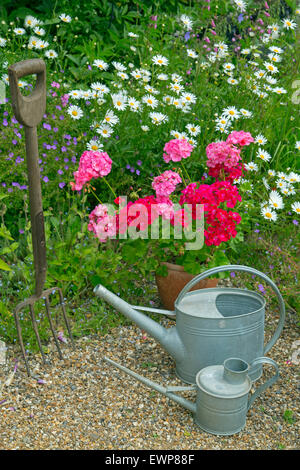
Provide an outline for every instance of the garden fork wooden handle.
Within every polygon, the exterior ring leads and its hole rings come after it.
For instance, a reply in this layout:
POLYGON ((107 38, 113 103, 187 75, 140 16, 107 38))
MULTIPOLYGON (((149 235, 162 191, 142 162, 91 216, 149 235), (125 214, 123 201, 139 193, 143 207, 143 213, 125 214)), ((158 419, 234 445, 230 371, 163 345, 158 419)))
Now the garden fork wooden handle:
POLYGON ((46 258, 46 249, 44 223, 44 219, 42 205, 42 200, 38 151, 37 126, 40 122, 44 114, 46 107, 46 67, 44 61, 40 59, 32 59, 17 63, 9 67, 8 71, 13 110, 16 118, 25 127, 26 153, 27 168, 29 189, 29 196, 33 251, 36 285, 35 294, 38 298, 42 292, 46 277, 46 271, 47 267, 46 258), (18 83, 19 78, 36 73, 37 77, 36 86, 31 94, 27 96, 23 96, 20 91, 18 83))

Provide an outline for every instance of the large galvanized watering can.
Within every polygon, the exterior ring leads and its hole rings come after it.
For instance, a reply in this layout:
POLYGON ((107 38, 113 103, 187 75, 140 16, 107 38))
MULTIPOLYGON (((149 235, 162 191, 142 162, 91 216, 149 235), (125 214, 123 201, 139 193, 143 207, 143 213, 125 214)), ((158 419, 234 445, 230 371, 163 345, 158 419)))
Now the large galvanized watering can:
POLYGON ((108 358, 104 357, 104 360, 148 386, 161 393, 187 409, 193 413, 194 421, 201 429, 212 434, 221 435, 231 435, 240 432, 244 427, 246 423, 246 415, 254 400, 278 379, 279 373, 278 366, 272 359, 265 357, 261 357, 254 360, 250 366, 247 363, 239 358, 229 358, 225 360, 223 365, 217 365, 209 366, 199 371, 196 376, 196 384, 188 387, 177 386, 165 387, 136 373, 108 358), (265 363, 272 365, 275 369, 275 374, 255 391, 249 398, 249 393, 252 386, 252 382, 248 375, 250 367, 264 364, 265 363), (192 402, 174 392, 190 391, 191 390, 197 390, 196 402, 192 402))
POLYGON ((176 374, 184 382, 194 384, 198 371, 209 365, 222 364, 228 357, 238 357, 252 365, 249 371, 249 375, 252 381, 257 380, 263 371, 260 363, 253 363, 254 359, 264 356, 276 342, 281 333, 284 324, 285 314, 285 304, 277 287, 271 279, 256 269, 240 265, 228 265, 210 269, 198 275, 185 286, 180 293, 175 303, 175 312, 161 310, 144 307, 132 306, 108 290, 103 285, 98 285, 94 290, 95 294, 105 300, 157 340, 174 359, 176 363, 176 374), (243 289, 233 288, 212 288, 188 291, 199 281, 211 275, 226 271, 238 271, 250 273, 258 276, 271 286, 277 295, 280 311, 280 318, 274 334, 270 341, 264 346, 264 336, 265 300, 263 296, 255 292, 243 289), (143 310, 166 314, 176 318, 176 326, 167 329, 137 310, 143 310))

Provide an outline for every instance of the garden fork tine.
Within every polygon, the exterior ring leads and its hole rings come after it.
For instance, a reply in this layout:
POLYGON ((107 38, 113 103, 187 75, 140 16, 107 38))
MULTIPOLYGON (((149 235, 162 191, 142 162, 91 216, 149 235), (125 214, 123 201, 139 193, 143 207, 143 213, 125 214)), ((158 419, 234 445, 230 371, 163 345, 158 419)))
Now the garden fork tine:
POLYGON ((35 291, 34 295, 17 305, 14 314, 18 337, 20 344, 28 375, 31 375, 25 351, 19 317, 21 311, 28 306, 33 327, 42 356, 43 362, 46 363, 41 341, 34 312, 34 303, 43 298, 45 299, 46 312, 54 340, 58 350, 59 356, 62 360, 62 354, 51 317, 50 308, 49 295, 55 291, 58 291, 61 306, 63 311, 63 315, 73 347, 74 343, 68 319, 66 315, 61 289, 57 287, 51 289, 43 290, 46 278, 47 265, 46 258, 46 248, 40 177, 40 173, 38 161, 38 151, 37 126, 41 121, 46 108, 46 67, 44 61, 40 59, 32 59, 19 62, 9 67, 8 71, 13 110, 16 118, 25 128, 27 170, 29 187, 29 197, 33 252, 35 275, 35 291), (22 96, 18 84, 19 78, 32 74, 36 74, 37 78, 36 85, 32 93, 28 96, 22 96))

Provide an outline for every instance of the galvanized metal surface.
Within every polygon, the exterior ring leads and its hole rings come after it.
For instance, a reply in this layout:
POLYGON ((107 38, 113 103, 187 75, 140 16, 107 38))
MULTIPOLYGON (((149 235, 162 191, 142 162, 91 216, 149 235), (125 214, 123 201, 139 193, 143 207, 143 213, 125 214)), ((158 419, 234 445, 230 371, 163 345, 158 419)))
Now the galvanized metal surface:
POLYGON ((187 383, 195 383, 198 371, 210 365, 222 364, 227 357, 238 357, 249 363, 253 364, 248 373, 252 381, 257 380, 263 371, 259 362, 253 363, 256 358, 264 356, 271 348, 279 337, 283 327, 285 318, 285 305, 277 286, 264 274, 250 267, 237 265, 229 265, 211 269, 197 276, 185 286, 179 295, 175 303, 176 326, 166 329, 159 324, 137 310, 104 287, 100 285, 94 289, 95 294, 109 303, 115 308, 153 336, 174 359, 176 364, 176 373, 180 379, 187 383), (225 271, 240 271, 257 275, 270 285, 277 296, 280 312, 280 318, 275 332, 271 340, 264 346, 265 300, 260 294, 244 289, 218 288, 204 289, 188 292, 196 283, 207 277, 225 271))
POLYGON ((29 192, 30 216, 31 221, 32 241, 35 275, 35 292, 33 296, 17 305, 14 314, 18 337, 27 372, 30 376, 30 370, 23 341, 19 315, 28 307, 33 327, 44 363, 46 362, 34 312, 34 305, 39 299, 43 298, 45 302, 46 314, 48 318, 50 327, 61 360, 62 354, 51 316, 49 295, 54 292, 58 292, 64 319, 73 348, 74 344, 69 322, 66 314, 62 292, 59 287, 43 290, 46 278, 47 267, 46 254, 46 246, 42 200, 38 151, 37 126, 41 121, 46 109, 46 69, 45 62, 40 59, 30 59, 11 65, 8 70, 13 111, 17 120, 25 127, 26 151, 26 156, 29 192), (18 85, 20 77, 36 74, 37 78, 35 88, 29 96, 23 96, 18 85))
POLYGON ((189 387, 165 387, 136 373, 129 369, 104 356, 104 360, 151 388, 166 396, 175 402, 179 404, 193 413, 194 421, 203 431, 217 435, 230 435, 238 433, 245 427, 247 412, 254 401, 262 392, 275 383, 279 376, 279 371, 278 366, 272 359, 264 357, 257 358, 254 362, 257 362, 262 365, 266 363, 272 365, 275 369, 275 374, 266 382, 257 389, 253 395, 249 398, 249 393, 252 387, 252 382, 248 374, 251 365, 239 358, 229 358, 225 360, 223 365, 215 365, 207 367, 198 372, 196 378, 196 385, 189 387), (195 403, 176 394, 175 391, 190 391, 195 389, 197 393, 195 403))

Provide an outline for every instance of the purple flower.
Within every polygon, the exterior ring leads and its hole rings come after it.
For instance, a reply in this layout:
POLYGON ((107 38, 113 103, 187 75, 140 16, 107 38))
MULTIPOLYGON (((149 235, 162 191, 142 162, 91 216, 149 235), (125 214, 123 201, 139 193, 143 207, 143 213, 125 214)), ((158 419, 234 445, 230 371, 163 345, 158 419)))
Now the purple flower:
POLYGON ((15 139, 13 139, 12 142, 13 145, 15 145, 19 142, 15 139))
POLYGON ((48 130, 51 130, 51 125, 46 123, 43 123, 43 127, 48 130))
POLYGON ((188 41, 190 38, 190 33, 191 32, 187 31, 184 36, 185 41, 188 41))
POLYGON ((232 273, 231 271, 230 276, 234 278, 236 275, 233 271, 232 273))
POLYGON ((297 220, 294 219, 292 222, 294 225, 298 225, 299 224, 297 220))
POLYGON ((60 175, 64 174, 62 173, 64 172, 60 169, 56 172, 60 175))
POLYGON ((244 17, 242 13, 238 16, 238 22, 241 23, 243 21, 244 17))
POLYGON ((24 234, 24 230, 23 229, 19 229, 19 232, 20 234, 24 234))
POLYGON ((65 185, 67 183, 63 182, 60 182, 59 185, 60 188, 62 189, 65 185))
POLYGON ((61 148, 61 152, 66 152, 67 151, 67 147, 63 146, 61 148))
POLYGON ((47 183, 48 181, 49 183, 49 179, 46 175, 44 178, 43 176, 43 181, 47 183))
POLYGON ((264 294, 265 292, 264 286, 261 284, 260 283, 258 287, 260 291, 261 292, 264 294))

